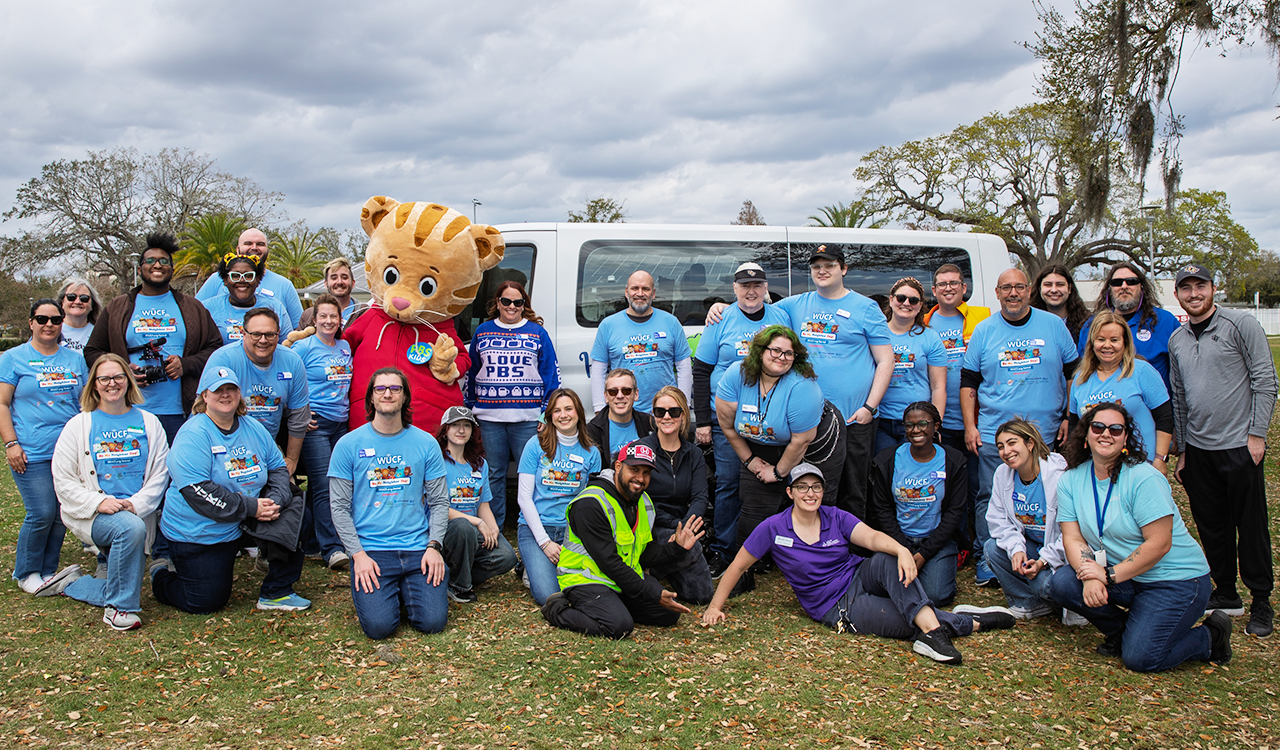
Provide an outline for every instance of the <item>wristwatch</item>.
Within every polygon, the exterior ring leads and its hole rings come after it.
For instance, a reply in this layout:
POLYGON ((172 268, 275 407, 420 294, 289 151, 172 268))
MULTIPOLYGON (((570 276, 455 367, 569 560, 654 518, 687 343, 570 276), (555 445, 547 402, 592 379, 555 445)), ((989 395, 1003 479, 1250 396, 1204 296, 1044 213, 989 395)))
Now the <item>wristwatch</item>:
POLYGON ((427 548, 435 550, 442 553, 443 549, 442 543, 436 540, 432 540, 428 542, 427 548))
POLYGON ((1106 585, 1110 586, 1115 583, 1115 570, 1114 566, 1106 566, 1105 570, 1106 578, 1106 585))
POLYGON ((873 406, 868 403, 864 402, 863 407, 867 409, 870 413, 873 418, 878 415, 878 406, 873 406))

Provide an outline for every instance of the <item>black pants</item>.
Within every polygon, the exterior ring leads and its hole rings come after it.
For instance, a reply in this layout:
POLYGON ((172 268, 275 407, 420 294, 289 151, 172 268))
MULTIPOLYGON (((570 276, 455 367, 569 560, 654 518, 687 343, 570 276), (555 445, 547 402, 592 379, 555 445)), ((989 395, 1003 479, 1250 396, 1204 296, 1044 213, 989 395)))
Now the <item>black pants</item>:
POLYGON ((854 422, 846 423, 846 454, 837 506, 861 519, 866 517, 870 463, 872 459, 878 420, 872 419, 869 423, 864 425, 854 422))
POLYGON ((1273 587, 1272 553, 1269 533, 1263 465, 1254 463, 1247 446, 1223 450, 1207 450, 1188 445, 1184 449, 1185 465, 1181 475, 1215 587, 1229 593, 1235 590, 1238 557, 1240 579, 1255 596, 1268 597, 1273 587))
MULTIPOLYGON (((636 624, 670 628, 678 623, 679 613, 665 608, 658 602, 642 601, 626 597, 601 584, 583 584, 569 587, 563 591, 566 600, 544 608, 543 614, 552 626, 594 636, 601 636, 615 640, 623 638, 630 634, 636 624)), ((645 576, 651 581, 653 576, 645 576)))

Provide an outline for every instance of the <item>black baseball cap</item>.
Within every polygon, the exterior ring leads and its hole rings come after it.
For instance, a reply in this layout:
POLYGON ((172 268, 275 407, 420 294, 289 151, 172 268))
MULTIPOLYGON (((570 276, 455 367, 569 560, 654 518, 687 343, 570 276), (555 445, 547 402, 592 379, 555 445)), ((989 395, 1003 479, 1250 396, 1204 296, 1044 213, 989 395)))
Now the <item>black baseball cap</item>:
POLYGON ((842 251, 829 249, 826 245, 821 245, 810 257, 808 263, 811 264, 816 260, 822 259, 833 260, 845 265, 845 259, 842 251))
POLYGON ((1179 269, 1175 281, 1175 288, 1179 287, 1185 280, 1193 278, 1203 280, 1213 284, 1213 274, 1207 267, 1197 264, 1189 264, 1179 269))

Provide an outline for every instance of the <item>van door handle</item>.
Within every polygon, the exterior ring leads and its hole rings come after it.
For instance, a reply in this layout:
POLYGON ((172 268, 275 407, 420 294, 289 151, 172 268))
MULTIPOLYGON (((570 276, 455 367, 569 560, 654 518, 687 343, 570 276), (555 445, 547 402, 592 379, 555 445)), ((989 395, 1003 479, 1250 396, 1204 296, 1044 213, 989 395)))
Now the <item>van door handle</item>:
POLYGON ((583 361, 586 372, 587 377, 589 381, 591 376, 590 369, 590 360, 589 353, 584 351, 579 353, 579 359, 583 361))

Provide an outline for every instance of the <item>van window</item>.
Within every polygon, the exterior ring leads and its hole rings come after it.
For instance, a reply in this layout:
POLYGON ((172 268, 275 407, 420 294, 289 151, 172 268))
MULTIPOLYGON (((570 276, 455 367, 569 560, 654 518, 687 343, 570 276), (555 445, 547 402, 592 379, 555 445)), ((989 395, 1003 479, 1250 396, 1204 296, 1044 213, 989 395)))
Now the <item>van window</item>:
MULTIPOLYGON (((497 287, 504 281, 511 280, 521 283, 531 296, 531 305, 536 312, 539 301, 532 298, 532 275, 535 264, 536 248, 533 244, 507 244, 505 250, 503 260, 498 265, 484 273, 474 302, 466 307, 454 320, 459 338, 465 342, 469 342, 475 329, 488 318, 486 313, 488 301, 496 294, 497 287)), ((553 301, 547 300, 545 304, 549 307, 553 301)))
POLYGON ((838 249, 844 252, 848 269, 845 278, 845 287, 872 298, 882 305, 886 304, 891 284, 906 276, 913 276, 923 285, 926 296, 930 296, 934 269, 950 262, 960 267, 966 280, 971 282, 973 277, 969 253, 964 249, 947 247, 907 245, 818 243, 791 243, 792 272, 791 277, 791 291, 795 294, 814 290, 807 260, 823 244, 829 249, 838 249))
POLYGON ((582 327, 595 328, 602 319, 625 308, 623 293, 629 276, 637 270, 645 270, 654 276, 658 288, 654 307, 673 314, 685 325, 702 325, 710 305, 715 302, 732 303, 735 299, 732 283, 735 270, 742 262, 755 261, 763 267, 770 285, 770 296, 775 299, 785 296, 787 287, 787 252, 785 243, 745 243, 726 241, 594 240, 582 244, 578 266, 579 285, 576 306, 577 321, 582 327))

